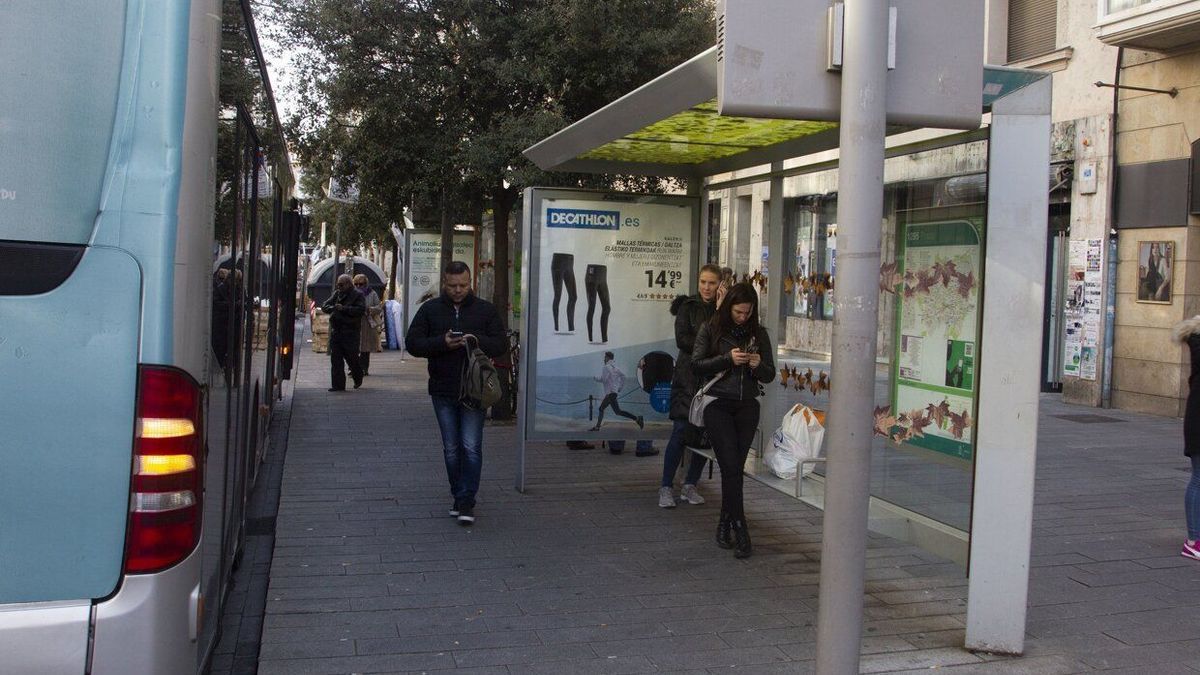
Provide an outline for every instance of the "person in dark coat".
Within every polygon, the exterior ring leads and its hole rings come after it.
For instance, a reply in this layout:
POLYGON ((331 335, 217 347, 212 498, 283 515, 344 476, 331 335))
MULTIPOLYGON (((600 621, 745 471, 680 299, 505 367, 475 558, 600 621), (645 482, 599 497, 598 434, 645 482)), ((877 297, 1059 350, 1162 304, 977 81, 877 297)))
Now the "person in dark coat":
MULTIPOLYGON (((672 379, 669 417, 673 422, 673 428, 664 453, 664 464, 659 493, 659 507, 672 508, 677 504, 673 492, 674 476, 685 456, 684 437, 688 427, 688 416, 691 400, 697 390, 696 379, 691 367, 691 356, 696 336, 701 326, 712 317, 718 304, 721 275, 720 267, 708 263, 701 268, 698 279, 698 294, 690 296, 679 296, 671 303, 671 312, 675 317, 675 341, 679 350, 672 379)), ((679 499, 695 506, 705 501, 696 488, 705 463, 699 455, 691 455, 679 499)))
POLYGON ((331 362, 331 386, 328 391, 345 391, 346 379, 345 369, 348 363, 355 390, 361 386, 363 377, 359 356, 360 324, 366 308, 362 295, 354 289, 351 276, 344 273, 337 278, 335 290, 323 305, 321 310, 330 315, 330 328, 329 351, 331 362))
POLYGON ((692 370, 703 380, 718 377, 706 393, 716 398, 704 410, 705 426, 720 468, 722 484, 722 508, 716 536, 718 547, 734 549, 734 557, 745 558, 752 554, 752 546, 743 507, 743 468, 759 422, 760 410, 758 398, 762 393, 761 385, 772 381, 775 375, 773 350, 767 331, 758 322, 758 292, 750 283, 739 283, 732 287, 711 320, 702 325, 697 335, 692 354, 692 370))
POLYGON ((1175 338, 1189 347, 1191 362, 1188 393, 1184 417, 1184 450, 1191 463, 1191 477, 1185 492, 1185 514, 1187 530, 1187 537, 1180 552, 1182 556, 1200 561, 1200 545, 1197 541, 1200 537, 1200 314, 1176 325, 1173 330, 1175 338))
POLYGON ((471 289, 471 272, 465 263, 454 261, 443 268, 440 296, 421 305, 407 331, 406 345, 410 354, 428 359, 429 391, 441 434, 448 479, 454 501, 449 513, 462 525, 472 525, 475 521, 474 511, 482 467, 482 439, 485 413, 460 401, 461 379, 467 359, 467 348, 477 345, 492 359, 507 352, 508 342, 498 312, 493 304, 474 295, 471 289))

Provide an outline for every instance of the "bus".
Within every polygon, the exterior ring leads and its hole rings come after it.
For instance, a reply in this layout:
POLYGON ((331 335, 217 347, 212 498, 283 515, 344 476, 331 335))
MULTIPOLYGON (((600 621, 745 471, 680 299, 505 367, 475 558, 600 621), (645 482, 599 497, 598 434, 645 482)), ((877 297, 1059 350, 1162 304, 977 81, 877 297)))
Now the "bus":
POLYGON ((0 673, 185 673, 206 671, 219 633, 220 617, 244 538, 245 506, 268 443, 267 427, 291 365, 298 249, 302 232, 287 149, 248 0, 7 0, 0 9, 0 376, 0 673))

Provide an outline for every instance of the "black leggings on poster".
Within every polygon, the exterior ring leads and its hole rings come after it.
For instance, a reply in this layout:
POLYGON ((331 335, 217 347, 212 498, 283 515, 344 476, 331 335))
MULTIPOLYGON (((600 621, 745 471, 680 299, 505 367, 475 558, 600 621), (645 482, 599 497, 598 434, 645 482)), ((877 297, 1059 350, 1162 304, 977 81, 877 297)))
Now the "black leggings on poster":
POLYGON ((596 424, 594 428, 599 429, 604 420, 605 410, 610 407, 615 414, 637 422, 639 418, 634 414, 620 408, 617 393, 610 393, 605 396, 601 403, 596 424))
POLYGON ((552 306, 555 332, 559 332, 559 310, 564 282, 567 290, 567 305, 566 310, 568 331, 574 332, 574 312, 577 299, 577 290, 573 264, 574 257, 570 254, 560 253, 554 253, 551 262, 551 273, 554 292, 552 306))
POLYGON ((589 341, 594 342, 593 321, 597 296, 599 297, 601 308, 600 325, 602 342, 608 342, 608 322, 611 309, 607 277, 607 267, 603 265, 587 265, 585 279, 585 288, 588 305, 587 320, 589 341))

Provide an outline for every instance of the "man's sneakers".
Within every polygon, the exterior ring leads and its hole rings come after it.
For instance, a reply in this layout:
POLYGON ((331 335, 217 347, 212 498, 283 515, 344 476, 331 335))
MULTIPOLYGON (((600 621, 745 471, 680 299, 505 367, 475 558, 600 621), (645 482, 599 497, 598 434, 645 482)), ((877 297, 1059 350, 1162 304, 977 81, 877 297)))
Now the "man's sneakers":
POLYGON ((462 506, 459 510, 457 518, 459 524, 465 526, 471 525, 475 522, 475 518, 473 514, 473 507, 467 506, 462 506))
POLYGON ((681 491, 681 500, 687 501, 690 505, 700 505, 705 503, 705 499, 699 493, 695 485, 685 484, 681 491))
POLYGON ((456 518, 459 524, 464 526, 473 524, 475 520, 473 513, 473 507, 465 505, 464 503, 456 499, 449 511, 450 516, 456 518))
POLYGON ((1181 556, 1196 560, 1200 560, 1200 541, 1195 541, 1189 542, 1185 540, 1181 552, 1181 556))
POLYGON ((658 505, 662 508, 673 508, 677 505, 671 487, 661 487, 659 493, 659 498, 658 505))

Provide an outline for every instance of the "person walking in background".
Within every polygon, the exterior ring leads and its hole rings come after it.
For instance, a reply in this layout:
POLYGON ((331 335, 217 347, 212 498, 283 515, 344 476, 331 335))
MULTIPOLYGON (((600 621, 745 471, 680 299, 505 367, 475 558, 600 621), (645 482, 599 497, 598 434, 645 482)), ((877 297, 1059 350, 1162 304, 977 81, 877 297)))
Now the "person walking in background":
POLYGON ((467 359, 468 342, 476 343, 492 359, 507 352, 508 342, 498 312, 493 304, 474 295, 472 291, 470 268, 464 263, 455 260, 443 268, 440 296, 421 305, 407 331, 407 348, 410 354, 428 359, 429 391, 441 435, 448 480, 454 501, 449 513, 463 526, 475 523, 474 509, 482 471, 482 441, 485 412, 465 404, 461 399, 461 379, 467 359))
POLYGON ((1184 435, 1184 451, 1191 464, 1191 476, 1185 492, 1185 514, 1187 535, 1181 551, 1182 556, 1200 561, 1200 470, 1200 314, 1177 324, 1173 330, 1175 338, 1189 348, 1191 362, 1183 429, 1184 435))
POLYGON ((609 351, 604 353, 604 364, 600 376, 594 377, 594 380, 603 384, 605 393, 600 406, 596 425, 589 430, 598 431, 601 427, 604 417, 605 409, 611 407, 616 414, 634 421, 640 428, 644 428, 644 420, 642 416, 638 416, 621 409, 618 402, 618 397, 623 387, 626 376, 616 364, 613 352, 609 351))
POLYGON ((343 273, 337 278, 335 290, 322 307, 322 311, 330 315, 330 328, 329 351, 331 362, 331 386, 328 391, 345 391, 347 363, 356 389, 362 385, 363 373, 359 359, 360 325, 366 309, 362 295, 354 289, 351 276, 343 273))
POLYGON ((705 500, 696 489, 705 463, 699 455, 685 452, 684 436, 689 425, 688 416, 691 400, 697 390, 696 377, 691 368, 691 356, 699 328, 712 317, 716 310, 722 273, 718 265, 708 264, 702 267, 698 279, 698 294, 691 296, 681 295, 672 302, 670 310, 675 317, 675 340, 679 351, 672 380, 669 418, 673 421, 672 432, 665 449, 663 470, 658 503, 661 508, 672 508, 677 504, 673 491, 675 474, 687 454, 689 461, 679 499, 694 505, 704 504, 705 500))
POLYGON ((383 325, 383 305, 376 291, 370 287, 367 277, 362 274, 358 274, 353 277, 353 282, 357 291, 363 295, 366 311, 361 320, 360 329, 359 354, 363 377, 369 375, 370 353, 381 351, 380 342, 380 329, 383 325))
POLYGON ((744 558, 752 554, 752 546, 743 506, 743 475, 744 465, 759 422, 760 410, 758 398, 762 393, 761 385, 772 381, 775 375, 772 346, 766 330, 759 324, 758 293, 750 283, 738 283, 732 287, 711 319, 702 325, 696 337, 692 353, 692 369, 699 378, 718 378, 707 393, 716 398, 706 408, 704 414, 705 426, 720 468, 722 487, 722 507, 716 534, 717 545, 724 549, 733 548, 735 557, 744 558))

